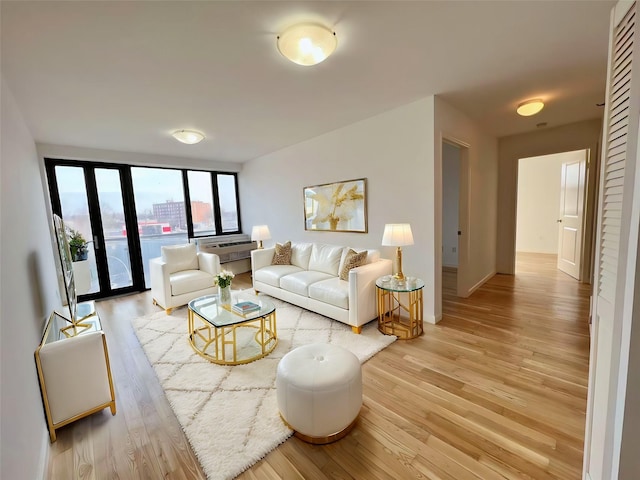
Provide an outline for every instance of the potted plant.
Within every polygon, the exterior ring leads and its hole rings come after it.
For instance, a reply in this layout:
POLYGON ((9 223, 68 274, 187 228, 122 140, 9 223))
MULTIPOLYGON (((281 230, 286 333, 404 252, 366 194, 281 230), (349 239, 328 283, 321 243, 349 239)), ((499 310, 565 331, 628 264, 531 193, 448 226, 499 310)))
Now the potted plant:
POLYGON ((88 256, 88 244, 81 233, 79 231, 72 229, 68 229, 67 235, 69 244, 72 261, 75 262, 87 260, 88 256))

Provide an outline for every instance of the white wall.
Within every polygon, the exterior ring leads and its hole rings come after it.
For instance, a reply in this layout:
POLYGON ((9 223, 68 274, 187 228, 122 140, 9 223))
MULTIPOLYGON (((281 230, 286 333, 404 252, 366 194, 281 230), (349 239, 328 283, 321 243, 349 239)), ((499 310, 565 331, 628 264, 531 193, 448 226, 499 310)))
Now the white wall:
POLYGON ((516 252, 527 252, 552 254, 557 253, 558 243, 558 226, 557 221, 559 213, 562 159, 557 155, 542 156, 520 159, 518 166, 516 252))
POLYGON ((1 429, 1 466, 0 477, 4 479, 41 479, 48 450, 48 436, 35 365, 34 352, 40 341, 42 330, 50 312, 60 306, 50 229, 51 220, 45 207, 43 186, 35 144, 7 85, 1 81, 1 193, 0 256, 2 260, 0 279, 1 291, 0 312, 0 335, 1 353, 0 372, 2 420, 1 429))
POLYGON ((474 221, 474 253, 479 255, 472 268, 471 278, 480 279, 494 271, 495 260, 496 170, 496 140, 485 135, 466 117, 441 100, 429 97, 262 157, 246 163, 238 178, 244 231, 249 233, 254 224, 268 224, 273 238, 264 245, 290 240, 328 243, 381 249, 385 258, 393 258, 394 248, 380 246, 385 223, 411 223, 415 244, 403 248, 403 273, 424 279, 425 321, 436 322, 441 315, 441 272, 435 273, 441 269, 441 135, 435 140, 436 132, 448 132, 452 135, 467 139, 474 147, 472 158, 473 200, 477 202, 472 212, 481 216, 474 221), (304 231, 303 187, 356 178, 367 178, 368 234, 304 231), (436 100, 440 108, 440 128, 436 129, 434 124, 436 100))
MULTIPOLYGON (((587 198, 585 203, 586 211, 595 215, 596 205, 595 189, 597 177, 599 148, 601 133, 601 119, 595 119, 542 130, 499 138, 499 183, 498 206, 498 228, 496 266, 499 273, 513 274, 515 270, 516 220, 518 161, 521 158, 531 157, 584 149, 590 150, 590 160, 587 170, 587 198)), ((582 258, 591 258, 593 231, 593 225, 590 221, 585 227, 584 236, 588 241, 584 245, 582 258)), ((582 278, 589 278, 590 262, 584 261, 582 278)))
POLYGON ((441 313, 441 256, 442 194, 441 190, 442 166, 441 146, 443 137, 466 146, 467 162, 468 172, 461 172, 460 180, 461 201, 468 211, 466 218, 460 213, 460 227, 463 237, 460 241, 458 277, 458 294, 466 297, 495 274, 496 248, 498 168, 497 159, 497 139, 483 132, 475 122, 440 98, 436 96, 435 109, 435 134, 436 138, 435 163, 435 198, 434 210, 436 214, 435 222, 436 230, 434 252, 436 260, 435 270, 437 277, 434 282, 436 286, 437 311, 441 313), (465 240, 468 245, 467 251, 462 251, 465 240))
POLYGON ((445 142, 442 147, 443 165, 443 219, 442 244, 443 266, 458 267, 458 242, 459 216, 459 188, 460 166, 460 147, 455 146, 445 142))
POLYGON ((433 97, 429 97, 262 157, 246 163, 239 175, 239 189, 244 231, 249 234, 253 225, 268 224, 273 240, 265 242, 266 246, 289 240, 327 243, 380 249, 386 258, 393 258, 393 247, 380 247, 385 223, 411 223, 415 244, 403 248, 403 269, 405 274, 425 278, 425 319, 434 322, 433 283, 429 284, 427 278, 433 278, 433 255, 429 248, 433 241, 433 210, 428 211, 429 197, 433 195, 432 161, 433 155, 433 97), (357 178, 367 178, 367 198, 368 234, 304 231, 303 187, 357 178))
POLYGON ((579 161, 585 158, 585 150, 571 152, 520 159, 518 166, 516 252, 524 252, 558 254, 558 224, 561 194, 562 162, 579 161))

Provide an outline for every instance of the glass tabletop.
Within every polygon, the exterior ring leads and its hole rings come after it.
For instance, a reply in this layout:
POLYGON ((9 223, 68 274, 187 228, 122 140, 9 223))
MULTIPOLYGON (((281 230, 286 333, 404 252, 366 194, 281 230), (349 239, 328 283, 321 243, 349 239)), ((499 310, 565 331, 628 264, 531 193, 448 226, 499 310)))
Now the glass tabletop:
POLYGON ((271 314, 275 309, 275 305, 268 299, 241 292, 232 292, 232 300, 230 306, 224 306, 219 303, 219 295, 210 295, 198 298, 193 300, 188 304, 188 308, 215 327, 223 327, 245 322, 271 314), (237 313, 231 309, 234 305, 243 302, 251 302, 260 306, 259 310, 252 311, 245 314, 237 313))
POLYGON ((424 281, 418 278, 412 277, 407 277, 402 281, 394 279, 391 275, 381 277, 376 280, 376 286, 379 288, 390 291, 399 292, 409 292, 421 289, 425 286, 424 281))

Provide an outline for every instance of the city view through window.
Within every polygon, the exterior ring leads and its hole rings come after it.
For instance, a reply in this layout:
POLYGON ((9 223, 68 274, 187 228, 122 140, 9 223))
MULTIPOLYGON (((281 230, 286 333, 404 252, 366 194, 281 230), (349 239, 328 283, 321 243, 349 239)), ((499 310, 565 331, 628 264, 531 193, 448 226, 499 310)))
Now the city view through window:
MULTIPOLYGON (((133 197, 124 201, 134 202, 146 289, 150 287, 149 260, 161 255, 161 246, 188 243, 189 221, 195 236, 215 235, 219 232, 227 233, 239 230, 235 175, 198 171, 187 171, 187 185, 190 201, 191 216, 188 220, 182 170, 173 169, 130 167, 133 197), (216 225, 213 183, 217 182, 217 192, 221 226, 216 225)), ((108 275, 111 290, 132 286, 131 256, 128 245, 123 194, 119 169, 95 168, 95 179, 107 259, 108 275)), ((88 260, 91 274, 91 285, 83 293, 95 293, 100 291, 93 241, 96 232, 92 232, 84 171, 82 167, 56 165, 55 172, 62 215, 67 225, 81 233, 90 244, 88 260)))

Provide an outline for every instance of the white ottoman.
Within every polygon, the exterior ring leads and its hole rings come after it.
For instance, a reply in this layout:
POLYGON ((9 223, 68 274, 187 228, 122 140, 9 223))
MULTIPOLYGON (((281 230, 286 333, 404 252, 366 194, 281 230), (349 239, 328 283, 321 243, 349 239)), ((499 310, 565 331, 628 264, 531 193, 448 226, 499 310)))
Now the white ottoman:
POLYGON ((278 364, 276 383, 278 406, 283 420, 294 430, 297 437, 314 444, 324 444, 338 440, 348 433, 354 425, 362 405, 362 378, 360 361, 353 353, 339 346, 328 344, 310 344, 298 348, 286 354, 278 364))

